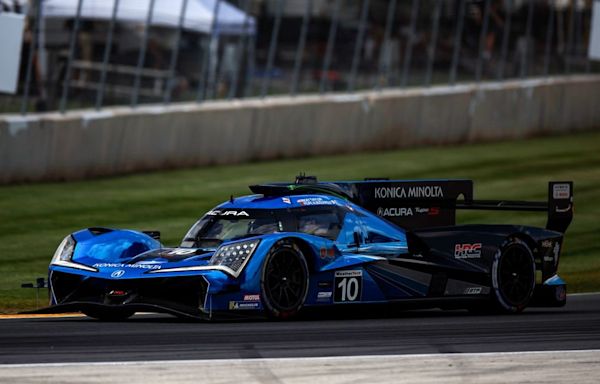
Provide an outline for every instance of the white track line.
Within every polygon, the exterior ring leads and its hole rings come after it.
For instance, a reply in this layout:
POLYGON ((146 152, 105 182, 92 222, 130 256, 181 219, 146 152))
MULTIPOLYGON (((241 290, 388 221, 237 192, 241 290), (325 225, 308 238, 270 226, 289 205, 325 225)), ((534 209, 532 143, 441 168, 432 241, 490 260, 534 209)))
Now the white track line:
POLYGON ((566 350, 532 351, 496 352, 464 353, 437 353, 415 354, 387 355, 366 355, 344 356, 312 357, 259 358, 215 359, 181 360, 130 361, 114 362, 109 361, 105 362, 83 362, 61 363, 43 363, 21 364, 0 364, 0 368, 24 368, 47 367, 108 366, 128 366, 171 365, 176 364, 180 365, 191 364, 217 364, 261 362, 265 363, 300 362, 323 362, 360 359, 370 360, 387 359, 411 359, 416 357, 423 358, 450 357, 462 356, 463 357, 483 357, 506 356, 539 355, 549 355, 558 353, 563 354, 600 353, 600 349, 592 349, 588 350, 566 350))
POLYGON ((575 296, 587 296, 600 295, 600 292, 585 292, 581 293, 572 293, 567 295, 568 297, 575 296))

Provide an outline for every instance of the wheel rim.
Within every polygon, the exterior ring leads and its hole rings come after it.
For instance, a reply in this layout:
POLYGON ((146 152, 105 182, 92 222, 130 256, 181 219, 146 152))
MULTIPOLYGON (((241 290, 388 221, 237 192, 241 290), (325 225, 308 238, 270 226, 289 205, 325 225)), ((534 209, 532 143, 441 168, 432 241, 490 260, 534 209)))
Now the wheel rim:
POLYGON ((265 288, 271 304, 274 308, 280 311, 287 311, 296 309, 303 302, 306 285, 306 271, 298 255, 290 251, 285 250, 275 253, 269 261, 266 271, 265 278, 265 288))
POLYGON ((506 301, 511 305, 518 306, 527 302, 531 294, 533 284, 535 277, 531 256, 525 250, 520 247, 513 246, 506 250, 500 261, 499 272, 499 287, 502 294, 506 301))

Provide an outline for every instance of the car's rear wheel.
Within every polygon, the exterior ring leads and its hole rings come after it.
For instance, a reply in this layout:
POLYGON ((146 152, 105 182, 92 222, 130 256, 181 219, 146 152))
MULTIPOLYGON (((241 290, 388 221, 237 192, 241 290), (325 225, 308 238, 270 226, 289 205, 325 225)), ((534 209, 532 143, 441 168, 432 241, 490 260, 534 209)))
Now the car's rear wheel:
POLYGON ((535 261, 532 253, 528 246, 523 242, 519 240, 511 240, 495 258, 492 268, 492 275, 493 297, 496 308, 505 313, 517 313, 523 311, 529 302, 533 294, 535 287, 535 261))
POLYGON ((123 311, 108 311, 88 309, 82 312, 87 316, 101 321, 112 322, 123 321, 134 315, 135 312, 127 310, 123 311))
POLYGON ((292 240, 282 240, 275 244, 270 251, 265 260, 263 267, 261 283, 262 298, 265 307, 269 315, 274 318, 285 319, 295 316, 300 310, 304 304, 308 290, 309 275, 307 263, 305 257, 299 247, 292 240))

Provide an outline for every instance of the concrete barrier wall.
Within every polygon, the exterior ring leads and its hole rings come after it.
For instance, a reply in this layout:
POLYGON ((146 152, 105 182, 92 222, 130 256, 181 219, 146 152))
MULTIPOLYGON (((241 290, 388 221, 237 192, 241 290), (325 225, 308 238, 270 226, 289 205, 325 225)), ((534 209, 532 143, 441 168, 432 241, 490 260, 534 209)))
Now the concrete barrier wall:
POLYGON ((122 107, 106 109, 101 112, 83 110, 64 114, 40 114, 23 117, 15 115, 0 115, 0 183, 42 180, 64 180, 158 169, 232 163, 256 160, 402 148, 431 144, 444 144, 518 138, 540 134, 577 131, 600 128, 600 75, 590 75, 496 83, 470 84, 453 86, 318 96, 278 97, 261 100, 254 99, 231 102, 189 103, 167 106, 145 106, 134 110, 122 107))

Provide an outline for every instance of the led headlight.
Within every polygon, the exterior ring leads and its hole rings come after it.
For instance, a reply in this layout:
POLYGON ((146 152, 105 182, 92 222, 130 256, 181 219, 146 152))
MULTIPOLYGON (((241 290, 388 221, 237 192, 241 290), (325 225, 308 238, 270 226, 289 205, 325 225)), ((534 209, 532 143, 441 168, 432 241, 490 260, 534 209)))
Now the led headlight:
POLYGON ((70 261, 72 257, 75 246, 75 242, 71 235, 65 237, 56 250, 52 259, 52 264, 58 261, 70 261))
POLYGON ((97 272, 96 268, 85 266, 85 265, 73 262, 72 259, 76 243, 72 236, 70 235, 65 237, 56 250, 52 259, 51 264, 52 265, 60 266, 84 270, 88 271, 97 272))
POLYGON ((215 253, 211 258, 208 265, 224 267, 231 270, 232 274, 236 276, 239 274, 258 246, 260 239, 246 241, 233 243, 219 247, 215 253))
POLYGON ((260 239, 252 240, 238 242, 225 245, 218 248, 209 261, 208 265, 168 268, 164 268, 146 271, 146 273, 157 274, 165 273, 182 272, 202 271, 211 270, 220 270, 229 274, 237 278, 252 255, 258 246, 260 239))

